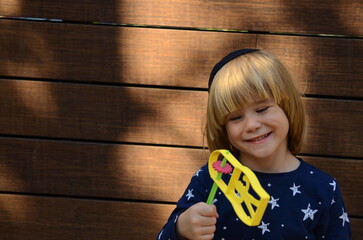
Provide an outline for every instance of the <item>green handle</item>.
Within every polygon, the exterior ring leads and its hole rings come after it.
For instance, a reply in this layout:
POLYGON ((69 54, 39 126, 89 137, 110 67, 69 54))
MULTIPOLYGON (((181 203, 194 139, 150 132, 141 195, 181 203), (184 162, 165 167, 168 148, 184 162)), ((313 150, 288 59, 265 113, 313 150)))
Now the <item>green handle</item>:
MULTIPOLYGON (((215 197, 216 191, 217 193, 218 188, 217 184, 214 182, 210 192, 206 203, 210 205, 211 205, 215 197)), ((226 158, 223 158, 221 165, 221 167, 224 167, 225 166, 227 161, 226 158)), ((216 178, 216 180, 220 180, 223 174, 219 172, 216 178)))

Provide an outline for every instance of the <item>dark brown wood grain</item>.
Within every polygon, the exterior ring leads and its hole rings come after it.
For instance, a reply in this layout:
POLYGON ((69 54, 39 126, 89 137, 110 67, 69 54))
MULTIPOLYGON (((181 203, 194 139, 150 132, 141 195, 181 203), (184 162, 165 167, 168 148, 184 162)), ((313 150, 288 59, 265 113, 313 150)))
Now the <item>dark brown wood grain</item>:
POLYGON ((363 220, 360 218, 350 218, 350 222, 352 230, 352 240, 362 240, 363 238, 363 228, 362 230, 363 220))
POLYGON ((70 0, 63 1, 34 1, 30 2, 22 1, 4 1, 0 3, 1 15, 6 16, 35 17, 53 19, 62 19, 70 21, 79 21, 102 22, 129 24, 171 26, 199 28, 204 28, 257 31, 301 33, 328 34, 362 36, 363 32, 360 24, 363 20, 363 15, 361 11, 361 1, 338 1, 333 2, 328 0, 310 1, 301 1, 297 4, 291 1, 272 2, 268 0, 260 0, 251 2, 239 1, 186 1, 182 0, 168 1, 159 0, 155 1, 127 0, 100 1, 75 2, 70 0))
MULTIPOLYGON (((202 132, 205 121, 207 92, 203 91, 178 90, 129 87, 119 87, 45 82, 16 80, 0 80, 0 133, 6 134, 75 139, 81 139, 158 144, 192 146, 203 146, 202 132)), ((363 154, 361 146, 361 136, 363 126, 359 120, 363 115, 363 101, 305 98, 304 102, 306 106, 308 119, 308 132, 303 153, 349 157, 361 157, 363 154)))
POLYGON ((48 79, 58 79, 66 81, 78 81, 108 83, 124 83, 154 85, 206 88, 210 72, 214 64, 228 52, 238 48, 251 48, 255 46, 256 36, 252 34, 243 35, 226 33, 206 32, 156 29, 81 25, 31 22, 4 21, 0 21, 0 46, 8 46, 0 49, 0 75, 48 79))
POLYGON ((0 194, 0 216, 1 220, 0 225, 0 231, 3 239, 33 240, 34 239, 44 240, 71 239, 87 240, 96 239, 126 239, 130 240, 151 239, 156 239, 158 233, 164 224, 173 207, 172 205, 108 201, 103 201, 61 198, 37 197, 0 194))
MULTIPOLYGON (((100 239, 126 239, 130 240, 151 239, 156 239, 158 233, 164 225, 174 206, 165 204, 121 202, 113 201, 105 201, 59 198, 54 198, 30 196, 23 196, 0 194, 0 216, 1 220, 0 227, 0 231, 3 239, 33 240, 34 239, 44 240, 73 239, 85 240, 100 239)), ((350 222, 353 230, 353 240, 359 240, 363 239, 363 232, 361 227, 362 219, 350 218, 350 222)))
POLYGON ((203 127, 202 123, 205 112, 206 100, 206 92, 184 91, 161 89, 130 87, 97 86, 91 85, 10 80, 0 80, 0 132, 4 134, 19 134, 33 136, 82 139, 152 143, 159 144, 169 144, 198 146, 202 145, 202 133, 203 127))
POLYGON ((91 197, 116 198, 124 199, 175 202, 179 199, 196 170, 206 163, 209 155, 208 151, 194 149, 129 145, 68 142, 0 138, 0 190, 11 192, 31 192, 41 194, 64 195, 91 197))
MULTIPOLYGON (((129 28, 102 26, 29 22, 23 22, 4 20, 0 22, 0 45, 8 47, 0 49, 0 75, 12 77, 27 77, 41 79, 54 79, 66 81, 81 81, 86 82, 139 84, 163 86, 206 88, 210 72, 214 64, 225 55, 234 49, 256 47, 256 34, 245 34, 138 28, 129 28)), ((363 81, 359 81, 363 74, 362 61, 363 47, 361 39, 348 39, 262 35, 257 37, 257 47, 268 50, 277 55, 289 68, 301 87, 301 91, 307 94, 329 96, 361 97, 363 93, 363 81)))
POLYGON ((348 40, 343 38, 318 38, 298 36, 284 36, 258 35, 257 44, 257 48, 264 49, 273 53, 281 59, 288 67, 294 77, 299 83, 301 90, 304 94, 311 94, 327 96, 338 96, 359 97, 363 97, 363 81, 361 80, 363 75, 363 58, 361 57, 363 53, 363 43, 362 39, 352 39, 348 40))
POLYGON ((352 156, 360 158, 363 156, 362 140, 363 126, 361 122, 363 118, 363 101, 328 99, 305 98, 305 103, 308 122, 306 139, 303 151, 308 153, 330 155, 352 156))
MULTIPOLYGON (((76 196, 81 197, 95 197, 153 201, 176 202, 184 192, 191 178, 198 169, 207 162, 209 151, 197 149, 147 146, 69 142, 24 139, 0 138, 0 190, 8 192, 29 192, 39 194, 76 196)), ((336 178, 340 186, 349 213, 356 216, 363 216, 363 195, 361 191, 363 187, 363 180, 360 176, 363 169, 363 161, 358 160, 315 157, 301 157, 310 163, 336 178)))
POLYGON ((202 149, 207 95, 206 88, 210 71, 215 63, 228 52, 238 48, 258 48, 270 51, 276 55, 290 68, 302 91, 308 96, 304 98, 308 119, 308 132, 302 158, 336 178, 345 201, 353 231, 353 240, 363 239, 363 197, 362 158, 363 80, 363 50, 362 5, 360 1, 335 1, 326 0, 293 2, 261 0, 253 1, 144 1, 136 0, 48 1, 37 0, 33 1, 0 1, 0 239, 129 239, 155 239, 195 171, 208 160, 209 151, 202 149), (47 18, 43 22, 16 19, 12 17, 47 18))

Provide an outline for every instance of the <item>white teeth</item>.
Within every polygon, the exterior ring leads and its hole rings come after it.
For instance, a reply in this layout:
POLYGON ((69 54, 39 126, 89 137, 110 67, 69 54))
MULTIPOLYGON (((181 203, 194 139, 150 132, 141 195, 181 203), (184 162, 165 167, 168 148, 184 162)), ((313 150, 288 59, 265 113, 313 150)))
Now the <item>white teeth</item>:
POLYGON ((247 141, 254 142, 259 141, 263 139, 269 135, 270 134, 265 134, 265 135, 252 139, 251 139, 247 141))

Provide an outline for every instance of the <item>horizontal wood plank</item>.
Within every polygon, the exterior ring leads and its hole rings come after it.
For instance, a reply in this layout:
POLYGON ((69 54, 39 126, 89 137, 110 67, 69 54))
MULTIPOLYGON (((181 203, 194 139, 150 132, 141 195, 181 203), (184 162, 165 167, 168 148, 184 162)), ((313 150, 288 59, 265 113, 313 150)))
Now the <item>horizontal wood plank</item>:
POLYGON ((361 122, 363 118, 363 101, 333 100, 306 98, 305 103, 308 122, 306 139, 305 142, 305 148, 303 148, 303 152, 308 153, 328 155, 338 155, 347 157, 349 156, 361 158, 363 155, 363 148, 361 147, 362 139, 363 126, 361 122))
POLYGON ((301 90, 304 94, 311 94, 327 96, 336 96, 359 97, 363 97, 363 83, 362 79, 363 73, 363 57, 363 39, 349 39, 351 40, 332 38, 319 38, 296 36, 284 36, 258 35, 257 42, 257 48, 264 49, 273 53, 278 57, 288 66, 293 76, 299 83, 301 90))
POLYGON ((361 227, 363 223, 363 219, 359 218, 350 218, 350 222, 352 230, 352 240, 363 240, 363 231, 362 227, 361 227))
POLYGON ((252 34, 242 35, 229 33, 225 34, 210 32, 167 30, 140 28, 125 28, 101 26, 29 22, 0 21, 0 45, 8 47, 0 49, 0 75, 5 76, 50 79, 60 79, 66 81, 74 81, 120 83, 172 86, 177 86, 206 88, 210 72, 214 64, 228 52, 240 47, 255 48, 256 36, 252 34))
POLYGON ((206 92, 183 91, 147 88, 100 86, 29 81, 7 80, 0 80, 0 133, 61 138, 90 139, 97 140, 128 142, 135 142, 202 146, 202 119, 205 113, 206 99, 206 92))
MULTIPOLYGON (((0 138, 0 191, 11 192, 18 192, 86 197, 118 198, 122 199, 175 202, 180 198, 194 173, 207 162, 209 151, 196 149, 128 145, 87 143, 22 139, 0 138)), ((363 161, 358 160, 310 157, 302 157, 308 162, 316 166, 336 178, 340 186, 349 213, 356 216, 363 216, 363 195, 360 191, 363 187, 363 181, 360 176, 363 169, 363 161)))
POLYGON ((209 152, 205 150, 191 149, 129 145, 105 144, 31 140, 0 138, 0 160, 0 191, 17 192, 29 192, 41 194, 66 195, 75 196, 113 198, 156 201, 175 202, 179 199, 186 187, 192 175, 207 161, 209 152))
MULTIPOLYGON (((207 88, 207 82, 211 69, 216 62, 230 51, 240 48, 256 48, 256 34, 244 34, 138 28, 128 28, 31 22, 4 21, 0 21, 0 45, 8 47, 0 49, 0 76, 21 77, 41 79, 60 79, 66 81, 79 81, 90 82, 140 84, 166 86, 207 88)), ((301 90, 306 94, 354 97, 361 97, 363 93, 363 81, 359 81, 363 73, 362 65, 363 43, 362 39, 346 39, 303 37, 262 35, 258 35, 257 42, 257 47, 271 51, 283 60, 290 69, 301 86, 301 90)))
MULTIPOLYGON (((0 194, 0 230, 3 239, 33 240, 34 239, 44 240, 71 239, 87 240, 98 239, 126 239, 130 240, 149 239, 156 239, 158 233, 161 229, 174 207, 173 205, 123 202, 85 200, 74 199, 54 198, 23 196, 0 194)), ((353 240, 359 240, 363 239, 363 231, 361 227, 363 223, 362 219, 350 218, 353 232, 353 240)))
MULTIPOLYGON (((203 146, 203 139, 202 134, 206 112, 207 92, 148 88, 103 86, 16 80, 0 80, 0 134, 24 135, 46 137, 96 140, 191 146, 203 146)), ((306 144, 303 150, 304 153, 325 155, 334 155, 348 157, 361 157, 363 153, 361 145, 363 126, 359 120, 363 118, 363 101, 358 101, 305 98, 304 102, 306 106, 309 122, 306 144)))
POLYGON ((272 2, 268 0, 259 0, 251 2, 239 1, 206 1, 186 0, 166 1, 160 0, 152 1, 130 0, 114 0, 105 2, 98 0, 83 2, 76 2, 69 0, 61 1, 37 1, 30 3, 23 1, 4 1, 0 2, 1 15, 6 16, 33 17, 74 21, 108 22, 115 23, 172 26, 199 28, 204 28, 242 30, 324 34, 330 34, 362 36, 363 32, 360 24, 363 20, 363 15, 361 11, 361 3, 357 1, 338 1, 332 2, 328 0, 308 1, 301 1, 297 4, 288 1, 272 2))
POLYGON ((7 239, 30 240, 37 239, 41 240, 74 239, 82 240, 101 239, 126 239, 130 240, 151 239, 156 239, 158 233, 164 224, 173 207, 169 205, 123 202, 83 200, 76 199, 56 198, 23 196, 0 194, 0 230, 2 239, 7 239))

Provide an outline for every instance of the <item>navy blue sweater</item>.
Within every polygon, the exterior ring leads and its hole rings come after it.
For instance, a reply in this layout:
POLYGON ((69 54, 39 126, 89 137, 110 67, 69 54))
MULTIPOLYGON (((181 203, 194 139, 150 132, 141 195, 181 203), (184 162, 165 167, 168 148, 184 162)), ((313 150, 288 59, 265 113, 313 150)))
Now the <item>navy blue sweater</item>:
MULTIPOLYGON (((338 185, 335 179, 318 169, 300 159, 301 163, 297 169, 291 172, 283 173, 265 173, 255 172, 262 186, 270 194, 270 200, 260 225, 254 227, 250 227, 244 224, 236 215, 228 199, 219 190, 214 201, 219 217, 217 221, 214 239, 223 240, 261 240, 265 239, 274 240, 304 240, 308 239, 341 240, 351 239, 351 231, 348 217, 338 185)), ((186 190, 178 202, 176 207, 169 218, 166 224, 156 238, 159 240, 177 240, 176 227, 176 223, 178 216, 191 206, 199 202, 206 202, 213 183, 208 172, 208 168, 206 164, 196 172, 186 190)), ((230 175, 224 175, 223 180, 228 183, 230 175)))

